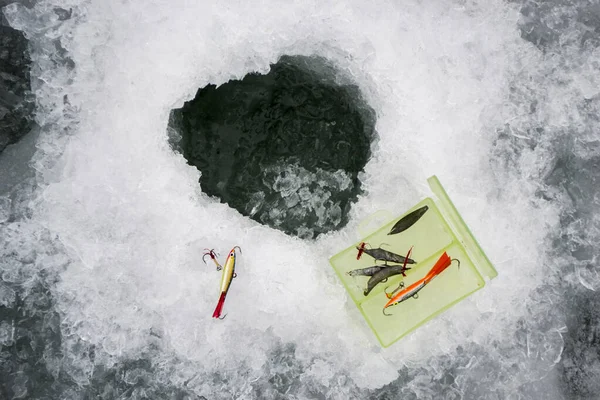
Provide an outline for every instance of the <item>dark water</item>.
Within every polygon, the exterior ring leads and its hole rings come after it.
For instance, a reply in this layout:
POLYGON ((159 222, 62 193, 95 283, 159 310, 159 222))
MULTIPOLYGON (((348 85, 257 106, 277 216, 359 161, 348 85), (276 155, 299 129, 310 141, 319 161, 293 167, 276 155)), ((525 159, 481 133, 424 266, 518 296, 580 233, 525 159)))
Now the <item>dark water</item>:
MULTIPOLYGON (((30 92, 30 60, 26 40, 23 33, 8 26, 4 18, 0 18, 0 153, 10 144, 17 143, 33 126, 33 114, 34 106, 33 97, 30 92)), ((13 1, 0 0, 0 9, 13 1)))
MULTIPOLYGON (((152 364, 153 347, 136 359, 121 361, 110 369, 97 364, 88 379, 79 375, 80 357, 94 364, 94 348, 80 340, 77 349, 62 348, 61 323, 51 289, 57 277, 40 274, 29 276, 19 266, 34 263, 60 263, 60 251, 48 247, 45 253, 32 254, 25 251, 17 236, 0 224, 2 279, 0 283, 0 398, 54 399, 59 398, 111 399, 120 398, 199 398, 184 387, 172 388, 160 376, 166 369, 152 364)), ((600 345, 598 337, 600 325, 600 299, 598 292, 565 281, 558 287, 546 290, 552 293, 557 314, 566 316, 568 331, 563 334, 565 346, 560 362, 554 371, 536 382, 521 386, 511 393, 490 389, 495 383, 509 380, 512 371, 500 362, 514 353, 527 351, 527 345, 520 335, 536 328, 532 321, 522 321, 522 332, 517 332, 510 345, 495 343, 493 353, 476 345, 456 349, 452 355, 432 359, 428 370, 401 368, 399 379, 378 390, 354 392, 355 397, 381 399, 413 399, 425 397, 455 399, 495 398, 502 399, 517 395, 523 398, 597 399, 600 388, 600 345), (422 382, 420 396, 407 387, 407 382, 422 382), (467 390, 458 394, 454 384, 459 374, 467 390)), ((599 222, 597 218, 599 191, 596 183, 600 172, 599 143, 586 143, 588 152, 597 156, 584 157, 576 138, 586 131, 598 132, 598 98, 584 98, 573 106, 586 116, 582 127, 552 136, 555 149, 553 167, 544 179, 538 195, 551 201, 570 201, 561 217, 562 231, 551 234, 554 245, 552 250, 565 273, 575 266, 584 266, 597 273, 599 222)), ((522 37, 547 54, 563 58, 567 64, 574 54, 597 48, 600 40, 600 9, 596 2, 553 1, 544 3, 523 2, 521 29, 522 37), (572 40, 568 37, 574 30, 582 33, 572 40)), ((293 377, 305 367, 295 356, 294 346, 281 344, 280 350, 270 355, 269 367, 265 367, 265 377, 253 384, 253 394, 258 398, 287 398, 290 392, 313 398, 327 398, 327 387, 305 387, 293 377)), ((492 159, 503 168, 510 168, 527 146, 540 146, 549 133, 549 127, 532 125, 531 135, 537 140, 524 144, 499 131, 492 159)), ((219 190, 219 182, 228 182, 246 196, 269 189, 263 178, 256 180, 248 191, 239 181, 218 178, 204 170, 215 157, 215 153, 197 154, 200 169, 208 175, 207 180, 214 183, 214 189, 205 189, 211 195, 228 196, 225 186, 219 190)), ((30 206, 25 182, 15 179, 2 194, 8 194, 13 201, 9 221, 26 220, 30 206)), ((6 39, 0 37, 0 60, 26 60, 22 39, 6 39), (2 54, 12 54, 3 59, 2 54)), ((10 96, 10 111, 22 114, 7 124, 11 138, 22 137, 29 131, 29 124, 20 125, 24 115, 18 105, 20 101, 10 96)), ((5 90, 22 99, 26 90, 22 83, 8 90, 13 78, 3 82, 5 90)), ((325 166, 321 157, 307 157, 303 161, 306 169, 325 166)), ((31 237, 40 242, 53 242, 43 232, 33 231, 31 237)), ((221 197, 233 206, 249 213, 238 199, 221 197)), ((235 176, 243 167, 232 162, 230 175, 235 176)), ((293 233, 296 226, 282 224, 279 229, 293 233)), ((536 109, 535 102, 529 105, 534 120, 536 109)), ((215 128, 209 141, 222 134, 215 128)), ((233 133, 234 142, 242 140, 240 133, 233 133)), ((233 152, 236 160, 247 155, 233 152)), ((223 377, 215 376, 215 382, 222 382, 223 377)), ((294 152, 283 157, 299 157, 294 152)), ((320 109, 313 98, 309 103, 320 109)), ((274 198, 273 204, 279 204, 281 198, 274 198)), ((8 149, 0 160, 7 160, 8 149)), ((8 178, 0 173, 2 183, 8 178)), ((18 70, 10 76, 20 76, 18 70)), ((250 148, 259 144, 245 144, 250 148)))
POLYGON ((202 172, 200 183, 203 191, 257 221, 290 234, 308 238, 342 227, 347 223, 350 206, 361 191, 358 175, 370 157, 370 146, 374 137, 375 112, 364 102, 357 86, 336 82, 336 71, 325 59, 285 56, 275 63, 267 75, 252 74, 239 81, 230 81, 218 87, 211 85, 199 90, 194 99, 186 103, 182 109, 174 110, 171 116, 171 125, 182 137, 174 146, 181 149, 185 158, 202 172))

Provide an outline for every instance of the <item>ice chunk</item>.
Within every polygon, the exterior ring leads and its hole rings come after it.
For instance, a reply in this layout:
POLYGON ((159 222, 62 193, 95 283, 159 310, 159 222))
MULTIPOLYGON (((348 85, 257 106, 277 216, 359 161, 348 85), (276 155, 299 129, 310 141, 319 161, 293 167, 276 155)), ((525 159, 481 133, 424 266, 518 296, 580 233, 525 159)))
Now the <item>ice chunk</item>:
POLYGON ((600 275, 596 266, 587 264, 589 265, 578 267, 576 269, 577 276, 581 284, 587 289, 595 291, 600 289, 600 275))
POLYGON ((291 208, 292 208, 299 204, 301 200, 298 194, 296 193, 292 193, 291 195, 285 198, 285 205, 288 209, 291 208))
MULTIPOLYGON (((317 167, 316 172, 311 172, 292 160, 289 164, 283 162, 265 169, 264 183, 279 193, 283 201, 278 200, 268 206, 270 210, 268 216, 261 218, 264 223, 270 222, 276 226, 282 225, 283 221, 298 220, 304 220, 309 223, 312 218, 316 218, 316 226, 324 231, 337 227, 341 222, 341 208, 338 203, 331 201, 332 191, 339 193, 352 189, 352 183, 347 173, 343 171, 328 172, 317 167)), ((302 230, 304 236, 310 231, 302 230)))
POLYGON ((285 171, 284 169, 283 173, 278 174, 275 178, 275 182, 273 184, 273 189, 281 194, 282 197, 287 197, 298 190, 302 184, 303 184, 307 181, 300 176, 301 175, 294 176, 292 171, 285 171))
POLYGON ((28 389, 27 384, 30 378, 22 371, 20 371, 15 374, 12 387, 13 395, 13 399, 21 399, 26 398, 28 393, 28 389))
POLYGON ((0 224, 4 223, 5 222, 9 219, 11 211, 11 199, 6 196, 0 196, 0 224))
POLYGON ((9 321, 2 321, 0 324, 0 346, 9 346, 11 345, 13 341, 15 328, 13 324, 8 322, 9 321))
POLYGON ((307 187, 301 187, 299 191, 298 190, 298 194, 300 198, 303 202, 306 202, 310 200, 312 196, 310 189, 307 187))
POLYGON ((248 213, 251 217, 255 215, 263 206, 265 198, 265 196, 264 192, 257 192, 252 195, 247 205, 247 209, 248 213))
POLYGON ((16 295, 14 290, 4 282, 0 281, 0 306, 11 307, 13 307, 12 306, 16 299, 16 295))

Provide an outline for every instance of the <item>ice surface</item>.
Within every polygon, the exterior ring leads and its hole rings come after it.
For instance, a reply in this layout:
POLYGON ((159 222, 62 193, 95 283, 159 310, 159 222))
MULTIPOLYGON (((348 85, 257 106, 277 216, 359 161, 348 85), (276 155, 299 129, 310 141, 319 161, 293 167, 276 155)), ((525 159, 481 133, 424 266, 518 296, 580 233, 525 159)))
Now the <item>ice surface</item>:
POLYGON ((10 198, 7 197, 9 196, 0 196, 0 224, 5 222, 9 219, 10 215, 11 202, 10 198))
POLYGON ((0 305, 7 307, 8 307, 12 306, 15 300, 15 292, 7 285, 1 282, 0 283, 0 305))
MULTIPOLYGON (((344 398, 363 397, 379 388, 396 396, 463 398, 522 396, 534 382, 544 381, 547 393, 558 393, 556 380, 548 380, 563 355, 566 320, 558 305, 562 304, 561 281, 596 288, 595 274, 548 251, 570 206, 582 197, 547 191, 543 183, 552 173, 559 148, 591 158, 590 149, 597 136, 590 118, 599 108, 589 100, 597 74, 596 51, 576 53, 576 39, 565 44, 574 63, 565 66, 563 55, 548 56, 519 36, 517 7, 500 2, 412 2, 379 4, 300 2, 291 4, 234 2, 222 7, 188 1, 119 2, 41 0, 31 11, 17 5, 5 8, 6 19, 31 39, 41 134, 34 159, 38 190, 18 202, 31 211, 31 221, 2 223, 2 279, 8 284, 32 287, 42 273, 58 277, 49 283, 60 319, 62 357, 49 357, 70 380, 83 387, 98 378, 95 371, 117 369, 130 360, 149 359, 154 369, 149 373, 130 367, 121 378, 131 386, 122 397, 133 397, 161 385, 208 398, 280 396, 344 398), (306 242, 257 224, 199 193, 198 173, 168 147, 166 127, 169 111, 191 98, 199 86, 219 84, 252 71, 263 72, 282 54, 320 55, 329 59, 353 77, 378 115, 375 154, 361 177, 366 193, 353 208, 348 227, 306 242), (358 238, 354 230, 362 218, 381 208, 400 214, 427 194, 424 180, 436 173, 500 273, 486 288, 390 348, 380 349, 329 267, 326 259, 358 238), (226 320, 212 320, 220 275, 201 261, 203 248, 216 248, 222 255, 237 244, 243 249, 240 267, 225 304, 226 320), (565 131, 574 127, 580 139, 574 145, 560 144, 565 131), (72 17, 62 22, 53 8, 73 9, 72 17), (142 380, 154 380, 144 387, 135 386, 142 380)), ((313 209, 323 218, 328 193, 302 185, 302 171, 289 167, 296 179, 272 182, 287 196, 291 210, 313 209)), ((12 377, 14 395, 26 396, 27 378, 12 377)), ((13 301, 10 292, 0 288, 3 302, 13 301)), ((579 229, 575 218, 565 234, 579 229)), ((590 229, 590 239, 598 239, 598 232, 590 229)), ((597 200, 590 196, 588 205, 597 207, 597 200)), ((264 200, 257 193, 254 208, 264 200)), ((344 183, 343 175, 330 178, 344 183)))
POLYGON ((14 326, 13 326, 9 323, 5 321, 1 323, 0 324, 0 345, 6 346, 10 345, 13 339, 14 333, 14 326))

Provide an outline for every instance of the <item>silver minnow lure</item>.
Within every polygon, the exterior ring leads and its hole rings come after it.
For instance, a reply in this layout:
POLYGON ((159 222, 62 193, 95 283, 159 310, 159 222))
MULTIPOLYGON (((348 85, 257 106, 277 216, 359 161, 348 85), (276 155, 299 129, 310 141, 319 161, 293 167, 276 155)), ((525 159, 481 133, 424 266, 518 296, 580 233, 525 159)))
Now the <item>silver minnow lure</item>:
MULTIPOLYGON (((379 248, 372 249, 364 248, 363 252, 372 257, 376 260, 398 263, 402 264, 406 261, 407 264, 416 264, 416 261, 386 250, 379 248)), ((356 248, 359 250, 361 249, 358 247, 356 248)))
POLYGON ((376 285, 387 280, 390 277, 401 274, 404 275, 404 272, 409 269, 403 265, 397 265, 395 266, 389 266, 379 271, 372 276, 369 280, 367 284, 367 289, 364 290, 364 295, 367 296, 373 289, 376 285))
POLYGON ((383 269, 388 267, 390 266, 384 265, 377 265, 369 267, 358 269, 356 269, 345 273, 351 276, 371 276, 383 269))

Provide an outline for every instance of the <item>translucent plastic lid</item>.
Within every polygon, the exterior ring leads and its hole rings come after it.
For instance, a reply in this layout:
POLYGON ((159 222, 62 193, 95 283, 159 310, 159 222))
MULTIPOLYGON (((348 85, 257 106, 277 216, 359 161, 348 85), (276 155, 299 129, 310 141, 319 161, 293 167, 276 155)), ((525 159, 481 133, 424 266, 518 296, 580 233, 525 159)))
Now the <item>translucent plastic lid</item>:
MULTIPOLYGON (((458 213, 437 178, 433 176, 427 180, 437 200, 426 198, 402 215, 390 220, 372 233, 366 235, 363 239, 330 258, 330 263, 353 300, 383 347, 387 347, 432 318, 484 286, 485 280, 494 278, 497 273, 458 213), (366 251, 356 260, 362 242, 366 250, 381 249, 403 256, 413 247, 410 259, 416 264, 407 264, 406 277, 399 274, 379 283, 365 296, 365 290, 372 276, 348 275, 349 272, 375 266, 388 265, 379 270, 403 264, 399 262, 387 262, 375 259, 366 251), (405 289, 426 275, 445 251, 451 258, 460 260, 460 266, 455 262, 420 290, 416 296, 386 309, 391 316, 385 316, 382 311, 388 300, 384 291, 392 292, 403 281, 405 289), (424 210, 425 205, 427 210, 415 221, 405 220, 402 227, 411 226, 398 233, 388 235, 396 223, 415 210, 424 210)), ((392 214, 379 211, 361 225, 360 232, 368 232, 367 225, 375 219, 384 219, 392 214)))

